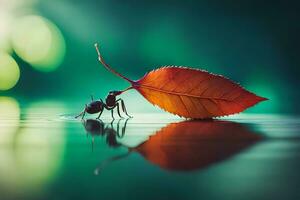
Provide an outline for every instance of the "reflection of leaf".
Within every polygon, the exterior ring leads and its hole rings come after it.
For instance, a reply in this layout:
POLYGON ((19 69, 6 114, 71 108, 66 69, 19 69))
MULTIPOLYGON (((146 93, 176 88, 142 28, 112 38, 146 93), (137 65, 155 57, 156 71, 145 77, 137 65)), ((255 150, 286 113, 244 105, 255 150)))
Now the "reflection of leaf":
POLYGON ((171 113, 184 117, 198 119, 209 118, 228 115, 238 113, 262 101, 266 100, 266 98, 260 97, 246 90, 237 84, 222 76, 212 74, 202 70, 183 67, 170 66, 164 67, 154 70, 147 74, 139 80, 135 81, 131 80, 117 72, 105 63, 96 44, 96 48, 99 56, 99 61, 109 70, 113 73, 129 82, 132 86, 128 89, 135 89, 140 93, 151 103, 171 113))
POLYGON ((226 121, 183 121, 185 122, 172 123, 158 131, 156 135, 150 137, 150 139, 132 150, 139 152, 144 157, 149 161, 165 169, 172 170, 194 170, 206 167, 217 162, 224 160, 232 156, 249 147, 262 138, 243 125, 237 123, 226 121))

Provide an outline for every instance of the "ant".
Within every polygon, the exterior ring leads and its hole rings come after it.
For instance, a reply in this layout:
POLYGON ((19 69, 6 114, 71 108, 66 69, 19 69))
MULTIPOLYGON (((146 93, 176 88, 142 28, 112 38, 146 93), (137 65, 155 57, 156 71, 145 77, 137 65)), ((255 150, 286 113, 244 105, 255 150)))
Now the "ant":
POLYGON ((124 118, 120 115, 120 105, 121 107, 123 112, 130 118, 133 118, 127 112, 124 101, 120 98, 116 100, 116 97, 121 94, 127 90, 122 90, 124 91, 110 91, 107 96, 105 100, 105 104, 102 100, 102 99, 94 101, 94 99, 92 95, 91 96, 91 101, 89 104, 85 104, 85 109, 78 115, 74 118, 79 118, 77 117, 82 116, 82 120, 83 119, 86 113, 92 114, 99 113, 98 117, 95 119, 100 119, 100 117, 104 109, 111 110, 111 115, 114 120, 113 110, 117 107, 117 112, 120 118, 124 118))
MULTIPOLYGON (((85 105, 85 109, 78 115, 74 118, 77 118, 82 115, 82 119, 83 119, 86 113, 92 114, 99 113, 99 116, 95 119, 99 119, 105 107, 107 110, 111 110, 111 114, 113 119, 114 119, 113 113, 113 109, 117 106, 117 111, 120 118, 124 118, 120 115, 120 103, 124 113, 130 118, 132 118, 132 116, 128 115, 124 102, 121 98, 120 98, 116 100, 116 97, 126 91, 132 89, 132 87, 128 87, 127 89, 120 91, 110 91, 105 100, 105 104, 102 100, 102 99, 95 101, 94 102, 93 96, 91 96, 92 102, 88 104, 85 105)), ((98 59, 101 64, 106 68, 115 74, 129 81, 131 81, 112 69, 108 64, 106 64, 98 48, 98 44, 94 44, 98 55, 98 59)))

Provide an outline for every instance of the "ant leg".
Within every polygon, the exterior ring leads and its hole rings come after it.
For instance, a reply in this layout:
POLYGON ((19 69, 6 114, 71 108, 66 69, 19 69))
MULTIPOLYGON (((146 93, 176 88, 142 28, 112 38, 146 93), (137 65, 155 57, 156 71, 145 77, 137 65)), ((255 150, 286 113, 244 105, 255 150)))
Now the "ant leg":
MULTIPOLYGON (((111 122, 110 123, 111 128, 113 129, 113 123, 115 119, 113 118, 111 122)), ((107 129, 107 128, 106 127, 106 129, 107 129)))
POLYGON ((120 118, 124 118, 120 115, 120 106, 118 102, 117 103, 117 112, 120 118))
POLYGON ((132 116, 131 116, 127 113, 127 109, 126 109, 124 101, 121 99, 120 99, 123 111, 123 113, 124 111, 126 115, 130 118, 132 118, 132 116))
POLYGON ((121 136, 120 133, 119 128, 119 124, 120 120, 118 123, 117 135, 120 139, 121 138, 125 135, 125 133, 127 122, 129 119, 128 117, 125 121, 124 125, 121 129, 121 136))
POLYGON ((117 137, 120 137, 119 132, 119 126, 121 119, 119 119, 117 124, 116 133, 117 137))
POLYGON ((114 118, 115 120, 113 113, 113 109, 111 109, 111 115, 114 121, 114 118))
POLYGON ((82 118, 83 120, 86 113, 87 104, 85 104, 85 108, 82 115, 82 118))
POLYGON ((93 95, 91 95, 91 96, 91 100, 93 103, 94 99, 93 95))
POLYGON ((95 119, 100 119, 100 117, 104 109, 104 108, 103 106, 97 118, 95 119))
POLYGON ((129 119, 130 118, 127 118, 122 129, 122 136, 121 136, 122 138, 125 134, 127 122, 129 119))
POLYGON ((85 112, 85 110, 83 111, 76 116, 74 117, 77 118, 84 114, 85 112))
POLYGON ((85 105, 85 109, 80 113, 76 116, 74 117, 76 118, 80 117, 81 115, 82 117, 82 120, 85 114, 87 105, 86 103, 85 105), (83 116, 82 116, 82 115, 83 115, 83 116))
POLYGON ((82 117, 83 120, 86 112, 87 111, 84 111, 82 117))

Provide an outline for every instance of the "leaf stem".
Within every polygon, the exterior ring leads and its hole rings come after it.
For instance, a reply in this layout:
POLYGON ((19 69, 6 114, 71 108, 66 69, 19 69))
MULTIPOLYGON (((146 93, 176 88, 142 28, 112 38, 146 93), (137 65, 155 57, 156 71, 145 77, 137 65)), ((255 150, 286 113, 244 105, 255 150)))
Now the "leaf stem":
POLYGON ((133 81, 124 76, 118 72, 116 71, 107 64, 104 60, 99 50, 98 43, 95 43, 95 47, 98 55, 98 59, 101 64, 108 70, 114 74, 122 78, 132 84, 133 84, 133 81))
POLYGON ((131 89, 135 89, 133 88, 135 87, 131 86, 121 91, 123 93, 131 89))

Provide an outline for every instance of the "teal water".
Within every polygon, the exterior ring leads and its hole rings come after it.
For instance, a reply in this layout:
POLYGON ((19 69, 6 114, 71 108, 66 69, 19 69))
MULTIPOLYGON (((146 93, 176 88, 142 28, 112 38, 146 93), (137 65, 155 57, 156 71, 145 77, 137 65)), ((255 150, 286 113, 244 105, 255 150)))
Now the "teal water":
POLYGON ((70 199, 231 199, 299 199, 300 176, 298 171, 300 166, 300 122, 297 116, 266 114, 242 114, 211 121, 187 121, 165 113, 131 113, 135 118, 111 121, 109 113, 105 113, 101 121, 92 120, 96 116, 88 116, 89 120, 76 120, 72 117, 81 109, 63 102, 31 102, 20 104, 9 98, 1 98, 0 103, 0 199, 55 199, 59 200, 70 199))

